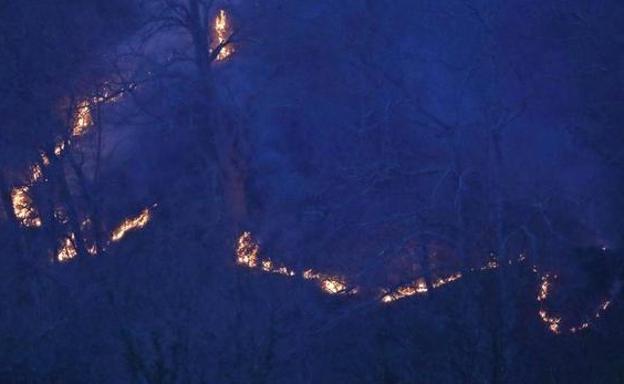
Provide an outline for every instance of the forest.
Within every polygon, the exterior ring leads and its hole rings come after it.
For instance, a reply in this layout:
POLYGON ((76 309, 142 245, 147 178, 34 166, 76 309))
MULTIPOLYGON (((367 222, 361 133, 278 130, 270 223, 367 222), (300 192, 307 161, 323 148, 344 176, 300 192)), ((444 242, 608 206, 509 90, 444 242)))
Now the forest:
POLYGON ((624 2, 615 0, 0 0, 0 383, 282 384, 624 383, 624 111, 624 2))

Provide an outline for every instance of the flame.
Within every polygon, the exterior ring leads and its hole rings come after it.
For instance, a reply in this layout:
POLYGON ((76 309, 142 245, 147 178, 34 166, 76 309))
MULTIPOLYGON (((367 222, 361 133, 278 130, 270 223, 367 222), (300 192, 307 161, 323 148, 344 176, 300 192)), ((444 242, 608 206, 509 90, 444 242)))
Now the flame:
MULTIPOLYGON (((600 304, 593 317, 598 320, 604 312, 608 309, 611 303, 610 299, 606 299, 600 304)), ((576 333, 585 329, 589 328, 592 324, 590 321, 586 321, 580 324, 581 325, 571 327, 570 330, 571 333, 576 333)))
MULTIPOLYGON (((258 258, 259 246, 253 239, 249 232, 245 232, 239 237, 236 249, 236 260, 238 264, 251 268, 258 268, 264 272, 277 273, 293 277, 295 273, 284 266, 278 267, 269 259, 262 260, 258 258)), ((392 290, 383 289, 381 298, 379 300, 383 303, 390 303, 407 297, 426 294, 431 289, 435 289, 458 280, 464 276, 461 272, 456 272, 445 277, 437 278, 429 288, 425 279, 421 278, 392 290)), ((331 295, 340 294, 355 294, 359 293, 358 287, 350 288, 344 278, 317 272, 311 269, 305 269, 301 275, 304 280, 317 280, 323 292, 331 295)), ((541 282, 538 288, 537 301, 543 304, 538 313, 539 317, 547 326, 549 331, 558 335, 562 334, 562 317, 550 315, 543 306, 550 293, 552 284, 551 279, 557 279, 557 275, 547 273, 541 277, 541 282)), ((491 270, 499 268, 500 264, 495 260, 491 260, 480 267, 469 268, 474 272, 491 270)), ((604 300, 594 314, 594 318, 600 318, 602 313, 608 309, 611 304, 611 300, 604 300)), ((592 322, 586 321, 567 329, 571 333, 575 333, 590 327, 592 322)), ((517 260, 520 264, 526 260, 526 255, 520 254, 517 260)), ((530 269, 535 273, 539 272, 537 266, 533 265, 530 269)), ((514 264, 510 259, 509 264, 514 264)))
POLYGON ((480 270, 487 270, 494 269, 498 268, 498 264, 496 260, 489 260, 487 264, 481 267, 480 270))
POLYGON ((334 279, 324 279, 321 284, 321 288, 326 292, 330 294, 336 294, 342 292, 346 289, 346 286, 342 281, 334 279))
POLYGON ((77 251, 75 245, 75 241, 76 241, 74 233, 72 233, 68 236, 64 237, 57 251, 57 260, 60 262, 64 262, 68 261, 72 259, 77 255, 77 251))
POLYGON ((314 272, 310 269, 303 271, 303 278, 307 280, 310 279, 316 279, 320 278, 320 274, 314 272))
POLYGON ((91 109, 89 101, 85 100, 78 104, 74 117, 72 128, 72 136, 81 136, 85 134, 90 126, 93 124, 93 121, 91 113, 91 109))
POLYGON ((280 266, 278 267, 269 259, 265 260, 261 260, 261 269, 265 272, 275 273, 287 276, 291 276, 291 277, 295 275, 295 272, 291 270, 284 266, 280 266))
POLYGON ((547 299, 549 292, 550 283, 549 279, 551 275, 547 274, 543 276, 542 276, 539 290, 537 298, 538 301, 543 301, 547 299))
POLYGON ((57 143, 54 148, 54 154, 58 157, 62 154, 65 149, 65 141, 61 141, 57 143))
POLYGON ((126 219, 112 232, 111 239, 114 243, 120 240, 130 231, 141 229, 147 225, 151 218, 151 214, 149 209, 145 208, 138 216, 131 218, 126 219))
POLYGON ((44 166, 48 166, 50 165, 50 161, 47 155, 43 152, 41 152, 40 155, 42 162, 44 166))
MULTIPOLYGON (((214 24, 214 33, 216 38, 217 46, 224 43, 228 40, 230 33, 229 31, 230 29, 227 13, 222 9, 218 13, 215 19, 214 24)), ((222 46, 216 58, 217 61, 222 61, 229 57, 233 54, 234 50, 230 44, 222 46)))
POLYGON ((94 243, 87 248, 87 252, 91 255, 97 255, 98 251, 96 246, 94 243))
POLYGON ((33 184, 42 179, 43 177, 43 172, 41 166, 37 163, 30 167, 30 183, 33 184))
POLYGON ((428 292, 428 288, 424 278, 420 278, 415 281, 409 284, 399 287, 395 290, 388 293, 387 290, 380 300, 384 303, 388 303, 399 300, 403 298, 413 296, 419 294, 424 294, 428 292))
POLYGON ((549 330, 553 333, 557 334, 561 333, 560 328, 561 317, 550 316, 544 309, 540 309, 538 313, 542 321, 548 324, 548 326, 549 330))
POLYGON ((24 227, 39 227, 42 225, 42 221, 32 199, 30 192, 30 188, 26 186, 13 188, 11 195, 13 210, 16 217, 24 227))
POLYGON ((318 280, 320 283, 320 287, 325 293, 332 294, 354 294, 358 293, 358 289, 355 287, 350 289, 345 279, 341 278, 341 277, 318 273, 313 271, 312 269, 308 269, 303 272, 302 277, 307 280, 318 280))
POLYGON ((577 326, 571 327, 570 330, 571 333, 575 333, 582 330, 586 329, 590 327, 590 325, 588 322, 584 322, 577 326))
POLYGON ((252 237, 250 232, 243 232, 243 234, 239 237, 238 242, 236 249, 236 262, 241 265, 248 266, 246 267, 252 268, 256 267, 258 260, 259 245, 254 241, 252 237))
POLYGON ((439 278, 434 282, 432 284, 433 288, 438 288, 442 286, 455 281, 461 278, 462 277, 462 273, 461 272, 457 272, 445 278, 439 278))
POLYGON ((236 250, 236 263, 250 268, 254 268, 258 267, 265 272, 278 274, 290 277, 295 276, 295 272, 282 265, 276 265, 271 259, 260 260, 258 255, 260 248, 257 242, 253 238, 250 232, 243 232, 238 240, 236 250))

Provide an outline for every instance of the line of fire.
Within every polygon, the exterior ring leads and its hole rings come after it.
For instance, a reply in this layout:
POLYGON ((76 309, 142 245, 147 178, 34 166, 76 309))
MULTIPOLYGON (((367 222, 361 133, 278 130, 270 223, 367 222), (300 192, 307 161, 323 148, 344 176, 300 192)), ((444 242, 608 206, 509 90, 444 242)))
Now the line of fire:
POLYGON ((25 0, 0 5, 0 265, 0 383, 393 383, 620 383, 624 377, 623 291, 624 285, 624 184, 624 79, 623 74, 624 9, 618 1, 547 0, 532 3, 520 0, 477 2, 218 0, 85 0, 81 2, 25 0))

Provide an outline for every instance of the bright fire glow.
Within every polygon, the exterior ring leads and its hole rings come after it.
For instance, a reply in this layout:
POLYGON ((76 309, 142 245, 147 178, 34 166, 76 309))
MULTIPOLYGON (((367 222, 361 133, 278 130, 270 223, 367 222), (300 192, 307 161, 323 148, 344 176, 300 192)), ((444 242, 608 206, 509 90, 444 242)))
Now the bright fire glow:
POLYGON ((330 294, 336 294, 342 292, 346 289, 346 285, 342 282, 340 280, 332 279, 324 279, 321 284, 322 290, 330 294))
POLYGON ((238 238, 236 249, 236 263, 251 268, 255 268, 259 267, 264 272, 279 274, 285 276, 291 277, 295 276, 295 272, 282 265, 278 265, 269 259, 260 260, 259 256, 260 246, 253 238, 250 232, 245 232, 238 238))
POLYGON ((126 219, 112 232, 111 239, 114 243, 120 240, 130 231, 141 229, 147 225, 151 218, 151 214, 149 209, 145 208, 138 216, 131 218, 126 219))
POLYGON ((438 278, 437 280, 432 283, 433 288, 438 288, 442 286, 455 281, 461 278, 462 277, 462 273, 461 272, 457 272, 445 278, 438 278))
POLYGON ((91 108, 89 102, 86 100, 78 104, 75 114, 72 126, 72 136, 81 136, 85 134, 90 126, 93 124, 93 121, 91 113, 91 108))
POLYGON ((57 143, 54 148, 54 154, 58 157, 62 154, 65 149, 65 141, 61 141, 57 143))
POLYGON ((42 221, 32 199, 30 192, 30 188, 26 186, 14 188, 11 193, 12 205, 15 216, 24 227, 39 227, 42 225, 42 221))
POLYGON ((43 152, 40 153, 40 154, 42 162, 44 166, 49 166, 50 162, 50 161, 47 155, 43 152))
POLYGON ((43 172, 41 166, 37 163, 30 167, 30 182, 31 184, 35 183, 43 178, 43 172))
POLYGON ((397 289, 382 296, 381 301, 385 303, 389 303, 407 297, 413 296, 419 294, 424 294, 428 292, 428 288, 424 278, 420 278, 416 280, 416 281, 406 285, 398 287, 397 289))
POLYGON ((258 258, 259 246, 253 239, 250 232, 245 232, 238 238, 238 243, 236 249, 236 261, 238 264, 253 268, 257 266, 258 258))
MULTIPOLYGON (((249 232, 245 232, 239 237, 236 249, 236 260, 239 265, 243 265, 249 268, 257 268, 265 272, 281 274, 292 277, 296 274, 284 266, 278 267, 269 259, 260 260, 259 255, 259 247, 249 232)), ((379 300, 383 303, 390 303, 407 297, 426 294, 429 290, 438 288, 458 280, 464 276, 461 272, 456 272, 445 277, 436 278, 429 287, 423 277, 419 278, 410 283, 400 286, 393 290, 384 289, 379 300)), ((547 273, 541 277, 538 289, 537 299, 541 307, 538 312, 540 320, 547 325, 549 331, 558 335, 564 333, 562 317, 549 314, 545 307, 545 303, 551 292, 552 280, 558 276, 547 273)), ((359 294, 358 287, 350 288, 344 278, 332 275, 316 272, 311 269, 307 269, 302 272, 301 277, 306 280, 316 280, 323 292, 331 295, 340 294, 359 294)), ((493 270, 499 268, 500 264, 495 260, 490 260, 483 266, 470 268, 473 272, 493 270)), ((601 314, 609 308, 611 300, 604 300, 593 315, 596 319, 601 317, 601 314)), ((591 322, 586 321, 567 329, 571 334, 591 327, 591 322)), ((522 253, 517 261, 522 262, 527 259, 522 253)), ((534 264, 530 269, 535 273, 540 272, 534 264)))
MULTIPOLYGON (((602 302, 594 314, 594 319, 599 319, 604 312, 608 309, 611 303, 611 301, 607 299, 602 302)), ((590 321, 586 321, 576 326, 571 327, 570 330, 571 333, 575 333, 581 331, 590 327, 591 326, 591 322, 590 321)))
POLYGON ((345 280, 341 277, 318 273, 310 269, 303 271, 302 277, 307 280, 316 280, 320 282, 320 287, 325 293, 332 294, 356 294, 359 290, 356 288, 350 288, 345 280))
MULTIPOLYGON (((217 46, 226 42, 230 35, 230 29, 228 17, 224 10, 220 10, 217 15, 214 22, 214 33, 216 38, 217 46)), ((225 46, 222 46, 216 58, 217 62, 223 60, 227 58, 233 54, 234 50, 230 43, 225 46)))
POLYGON ((60 262, 65 262, 70 260, 74 258, 77 254, 75 243, 76 239, 75 240, 75 236, 72 232, 70 235, 63 238, 57 251, 57 260, 60 262))
POLYGON ((550 282, 549 280, 550 276, 551 275, 547 274, 543 276, 542 276, 539 290, 537 298, 538 301, 543 301, 547 298, 549 293, 550 282))
POLYGON ((487 264, 481 267, 481 271, 482 270, 496 269, 498 266, 498 264, 496 260, 489 260, 487 264))
POLYGON ((550 316, 544 309, 540 309, 538 313, 542 321, 548 324, 549 330, 553 333, 557 334, 561 333, 560 328, 561 317, 550 316))

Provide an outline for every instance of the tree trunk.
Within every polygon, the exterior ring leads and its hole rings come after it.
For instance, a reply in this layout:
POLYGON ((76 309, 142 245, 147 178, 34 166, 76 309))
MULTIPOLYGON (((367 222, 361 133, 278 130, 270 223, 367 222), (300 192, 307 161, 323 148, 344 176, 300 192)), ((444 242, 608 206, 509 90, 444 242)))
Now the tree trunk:
POLYGON ((195 50, 195 60, 201 85, 200 98, 196 112, 202 122, 199 126, 210 130, 210 133, 198 132, 206 148, 212 148, 216 154, 219 170, 221 189, 223 196, 228 232, 236 237, 244 227, 248 216, 247 199, 246 162, 242 152, 244 140, 239 130, 227 123, 226 117, 219 106, 218 100, 215 94, 215 88, 210 59, 210 37, 208 30, 207 14, 209 10, 203 8, 198 0, 189 0, 189 11, 191 24, 190 28, 195 50))

